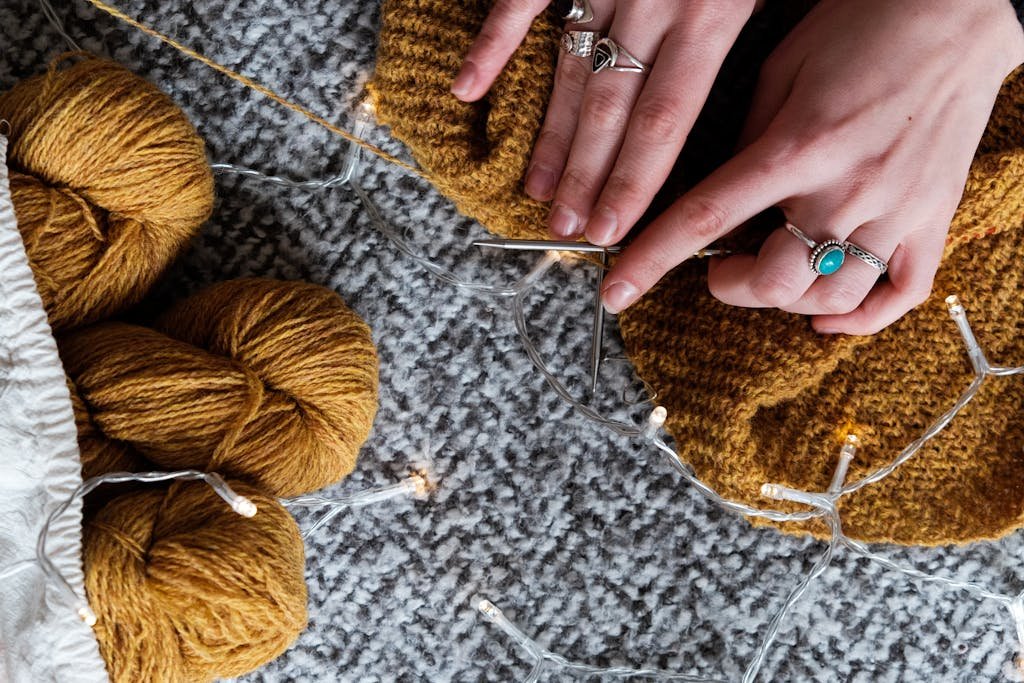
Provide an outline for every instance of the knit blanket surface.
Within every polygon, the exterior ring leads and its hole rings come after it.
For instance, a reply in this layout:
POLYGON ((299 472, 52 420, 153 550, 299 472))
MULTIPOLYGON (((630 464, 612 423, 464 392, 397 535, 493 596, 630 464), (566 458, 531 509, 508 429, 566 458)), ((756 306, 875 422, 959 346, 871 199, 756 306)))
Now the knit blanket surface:
MULTIPOLYGON (((568 659, 601 666, 655 667, 737 681, 774 614, 823 549, 821 542, 759 528, 714 507, 680 480, 659 454, 584 420, 557 397, 533 368, 517 339, 509 302, 442 283, 392 246, 346 188, 312 192, 263 184, 242 176, 218 173, 215 214, 148 304, 156 310, 212 281, 251 275, 308 280, 336 289, 371 325, 381 357, 381 408, 354 475, 325 492, 339 495, 394 482, 412 468, 428 461, 440 485, 428 501, 397 500, 342 513, 306 541, 310 626, 289 651, 245 681, 505 681, 526 679, 532 664, 523 651, 476 610, 477 598, 488 598, 532 638, 568 659)), ((759 681, 1004 681, 1018 645, 1009 615, 997 606, 902 577, 841 552, 785 620, 759 681)), ((381 9, 371 0, 203 0, 197 3, 118 0, 118 8, 344 126, 351 126, 374 62, 381 9)), ((110 56, 154 82, 183 107, 207 142, 211 160, 301 179, 327 177, 341 170, 347 146, 334 136, 77 0, 54 4, 69 36, 85 49, 110 56)), ((534 258, 480 252, 469 243, 487 234, 421 180, 371 159, 358 170, 359 181, 417 253, 449 267, 464 279, 507 283, 528 270, 534 258)), ((549 273, 527 299, 527 323, 540 352, 555 372, 581 393, 587 382, 594 272, 583 262, 566 262, 549 273)), ((1013 593, 1024 586, 1019 534, 958 548, 913 549, 878 546, 878 551, 919 569, 1013 593)), ((32 0, 0 3, 0 89, 41 70, 68 46, 32 0)), ((629 403, 642 389, 627 362, 608 360, 595 408, 620 420, 642 420, 650 406, 629 403)), ((409 158, 383 127, 368 136, 387 151, 409 158)), ((611 329, 605 355, 624 357, 617 329, 611 329)), ((554 668, 542 680, 568 680, 570 673, 554 668)), ((315 513, 299 512, 300 527, 312 525, 315 513)))

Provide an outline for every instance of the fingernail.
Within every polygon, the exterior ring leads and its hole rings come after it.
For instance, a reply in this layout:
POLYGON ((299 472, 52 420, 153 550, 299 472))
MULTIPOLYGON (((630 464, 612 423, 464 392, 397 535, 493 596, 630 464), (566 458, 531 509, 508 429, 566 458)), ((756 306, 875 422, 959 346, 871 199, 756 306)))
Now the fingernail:
POLYGON ((613 241, 617 227, 617 217, 615 213, 606 207, 601 206, 596 209, 586 228, 586 234, 587 238, 591 243, 604 246, 609 244, 613 241))
POLYGON ((628 282, 622 281, 618 281, 606 286, 602 294, 602 302, 605 309, 608 313, 616 314, 631 305, 639 296, 639 292, 637 288, 628 282))
POLYGON ((453 82, 451 88, 451 92, 457 97, 464 100, 468 97, 473 87, 476 80, 476 69, 472 62, 465 62, 462 67, 459 73, 453 82))
POLYGON ((549 222, 551 232, 557 236, 567 238, 571 238, 577 236, 579 232, 579 220, 575 212, 561 204, 556 204, 553 208, 550 215, 549 222))
POLYGON ((528 172, 526 180, 525 188, 528 195, 533 198, 540 201, 545 201, 550 200, 555 186, 556 180, 554 172, 542 165, 534 165, 528 172))
POLYGON ((824 334, 831 335, 840 334, 840 330, 833 328, 829 328, 817 328, 817 330, 820 334, 824 334))

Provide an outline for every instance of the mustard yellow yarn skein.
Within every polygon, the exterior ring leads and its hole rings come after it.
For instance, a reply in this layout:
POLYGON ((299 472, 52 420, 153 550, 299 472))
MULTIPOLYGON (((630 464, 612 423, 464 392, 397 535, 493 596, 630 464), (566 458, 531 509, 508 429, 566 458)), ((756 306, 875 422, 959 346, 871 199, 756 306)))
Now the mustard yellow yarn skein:
POLYGON ((118 64, 100 58, 73 58, 54 61, 46 74, 25 80, 0 95, 0 117, 11 124, 8 156, 12 202, 38 288, 52 327, 59 332, 107 317, 140 300, 171 260, 182 250, 213 209, 213 181, 203 143, 182 111, 163 92, 118 64))
POLYGON ((206 483, 190 481, 126 494, 109 501, 83 528, 83 559, 89 604, 97 616, 94 631, 113 683, 205 681, 244 674, 279 656, 307 625, 303 543, 293 518, 276 500, 255 488, 231 480, 232 489, 254 501, 258 511, 251 519, 236 514, 206 483))
POLYGON ((281 497, 307 492, 337 481, 353 470, 358 451, 368 435, 377 408, 377 357, 368 326, 332 291, 318 285, 251 278, 219 283, 181 302, 157 321, 157 330, 121 323, 102 323, 76 331, 60 341, 62 359, 95 425, 107 438, 125 442, 163 469, 195 468, 216 471, 254 483, 281 497))

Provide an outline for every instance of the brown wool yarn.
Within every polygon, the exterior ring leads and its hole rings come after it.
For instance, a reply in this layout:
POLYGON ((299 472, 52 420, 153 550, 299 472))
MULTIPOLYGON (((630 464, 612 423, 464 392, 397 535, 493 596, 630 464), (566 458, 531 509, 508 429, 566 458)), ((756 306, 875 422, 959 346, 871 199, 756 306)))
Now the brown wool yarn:
POLYGON ((94 423, 86 405, 73 382, 67 379, 78 437, 82 478, 86 479, 107 473, 120 471, 134 472, 157 469, 128 444, 107 438, 94 423))
POLYGON ((440 191, 453 200, 459 211, 480 221, 493 231, 514 238, 546 236, 547 206, 524 195, 522 183, 534 139, 539 131, 554 72, 557 27, 547 12, 541 15, 486 97, 478 103, 461 103, 449 91, 464 54, 491 7, 494 0, 463 0, 459 2, 385 0, 381 9, 381 30, 375 72, 369 87, 379 121, 390 126, 395 136, 406 143, 421 166, 429 173, 440 191))
POLYGON ((180 302, 157 321, 156 330, 117 322, 100 323, 74 332, 59 342, 65 369, 77 387, 91 420, 107 439, 124 442, 164 469, 196 468, 212 470, 256 484, 280 497, 308 492, 340 480, 353 470, 359 449, 367 437, 376 411, 378 382, 376 353, 368 326, 332 291, 314 284, 248 278, 219 283, 180 302))
POLYGON ((213 180, 201 140, 182 111, 164 93, 118 64, 102 59, 78 56, 53 62, 46 74, 23 81, 0 96, 0 118, 10 122, 9 162, 12 200, 32 270, 52 327, 58 332, 107 317, 140 300, 169 262, 179 253, 213 209, 213 180))
MULTIPOLYGON (((816 335, 805 318, 776 311, 728 307, 708 295, 704 263, 684 264, 618 319, 629 355, 669 413, 668 427, 683 458, 692 463, 698 475, 725 495, 760 506, 779 505, 760 496, 760 486, 767 481, 815 491, 828 486, 844 436, 852 430, 863 442, 850 471, 851 481, 889 462, 953 403, 972 376, 960 339, 942 301, 947 294, 959 294, 990 359, 1008 364, 1024 363, 1024 313, 1019 295, 1024 286, 1024 71, 1008 78, 975 159, 931 299, 877 336, 851 338, 816 335)), ((484 105, 460 104, 447 90, 492 1, 385 0, 378 61, 372 89, 380 118, 437 179, 437 187, 492 232, 513 237, 529 236, 523 225, 541 227, 543 212, 523 195, 521 180, 545 109, 552 78, 549 64, 558 47, 547 18, 539 20, 484 105), (516 118, 516 124, 500 125, 489 118, 495 112, 516 118)), ((1024 385, 1019 378, 991 378, 983 391, 942 435, 887 479, 841 500, 845 532, 864 540, 933 545, 996 538, 1024 526, 1024 419, 1024 385)), ((710 154, 721 153, 706 141, 736 133, 718 124, 734 117, 745 97, 721 79, 708 103, 712 113, 699 121, 691 141, 710 154)), ((799 16, 769 3, 761 27, 782 36, 799 16)), ((784 526, 787 532, 824 534, 824 526, 816 523, 784 526)), ((734 61, 731 75, 744 79, 748 66, 734 61)), ((752 34, 743 50, 758 48, 752 34)))
POLYGON ((296 523, 277 500, 255 488, 235 481, 228 482, 237 493, 247 496, 258 508, 252 519, 237 514, 204 482, 188 481, 128 493, 109 501, 83 528, 83 558, 86 591, 97 621, 93 629, 113 683, 205 681, 244 674, 279 656, 305 628, 307 618, 303 544, 296 523))

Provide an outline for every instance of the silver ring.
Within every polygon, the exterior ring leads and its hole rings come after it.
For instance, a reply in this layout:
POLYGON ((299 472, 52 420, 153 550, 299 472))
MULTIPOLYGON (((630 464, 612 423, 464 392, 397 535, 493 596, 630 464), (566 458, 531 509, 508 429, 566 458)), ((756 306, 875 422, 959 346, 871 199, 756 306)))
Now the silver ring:
POLYGON ((838 271, 845 261, 848 243, 832 239, 818 243, 809 237, 795 226, 787 221, 784 227, 795 236, 811 250, 809 264, 812 271, 819 275, 831 275, 838 271))
POLYGON ((560 43, 562 50, 571 55, 583 58, 590 58, 593 52, 595 41, 598 39, 599 33, 592 31, 567 31, 562 35, 560 43))
POLYGON ((846 241, 846 252, 859 258, 864 262, 878 270, 882 274, 886 274, 888 266, 886 262, 872 253, 858 246, 846 241))
POLYGON ((605 37, 596 42, 593 49, 593 59, 592 70, 594 74, 606 70, 644 74, 649 68, 611 38, 605 37), (630 64, 618 64, 620 57, 630 64))
POLYGON ((554 0, 553 6, 557 14, 561 16, 565 21, 573 23, 582 24, 592 21, 594 17, 592 9, 588 0, 554 0))

